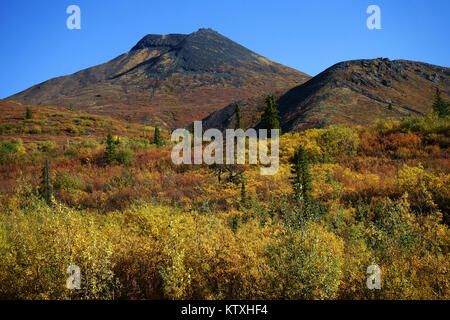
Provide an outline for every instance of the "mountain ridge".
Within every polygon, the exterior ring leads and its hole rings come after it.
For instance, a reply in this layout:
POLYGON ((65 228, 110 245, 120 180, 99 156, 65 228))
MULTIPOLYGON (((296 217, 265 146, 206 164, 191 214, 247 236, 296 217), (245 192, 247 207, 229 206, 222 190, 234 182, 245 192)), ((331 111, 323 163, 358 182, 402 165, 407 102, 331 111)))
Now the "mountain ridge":
MULTIPOLYGON (((365 125, 378 118, 394 118, 399 119, 412 115, 422 115, 430 110, 436 88, 439 87, 446 100, 450 95, 450 68, 438 66, 422 62, 403 60, 391 60, 385 58, 342 61, 333 65, 301 85, 292 88, 281 94, 277 94, 281 127, 284 132, 295 131, 300 131, 311 128, 321 128, 331 124, 360 124, 365 125), (392 109, 388 108, 391 103, 392 109)), ((246 127, 259 127, 259 120, 264 108, 264 96, 258 98, 239 100, 246 127)), ((224 129, 229 128, 234 122, 234 104, 230 104, 225 108, 214 112, 203 119, 205 129, 214 127, 224 129)))
POLYGON ((167 129, 177 127, 202 118, 234 101, 273 90, 286 90, 306 81, 310 76, 291 68, 269 60, 259 55, 210 29, 200 29, 190 34, 146 35, 127 52, 105 63, 82 70, 70 75, 50 79, 11 96, 5 99, 31 105, 58 105, 101 115, 106 115, 151 125, 158 125, 167 129))

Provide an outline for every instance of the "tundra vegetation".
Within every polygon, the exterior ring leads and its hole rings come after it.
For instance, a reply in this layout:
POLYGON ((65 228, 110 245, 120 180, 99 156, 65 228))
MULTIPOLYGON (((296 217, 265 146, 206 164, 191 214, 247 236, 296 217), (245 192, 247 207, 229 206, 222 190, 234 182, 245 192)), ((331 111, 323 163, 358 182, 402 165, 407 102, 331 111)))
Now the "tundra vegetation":
MULTIPOLYGON (((449 299, 450 235, 448 226, 450 221, 450 122, 443 101, 437 100, 435 113, 402 121, 380 120, 366 127, 333 125, 323 128, 283 134, 280 138, 280 168, 274 176, 260 176, 259 165, 236 165, 230 170, 200 165, 174 165, 170 157, 172 145, 167 131, 60 108, 5 106, 0 124, 0 299, 449 299), (66 289, 67 269, 70 264, 81 267, 81 290, 66 289), (367 266, 377 264, 381 270, 381 290, 367 290, 367 266)), ((277 122, 273 99, 268 99, 266 125, 277 122)))

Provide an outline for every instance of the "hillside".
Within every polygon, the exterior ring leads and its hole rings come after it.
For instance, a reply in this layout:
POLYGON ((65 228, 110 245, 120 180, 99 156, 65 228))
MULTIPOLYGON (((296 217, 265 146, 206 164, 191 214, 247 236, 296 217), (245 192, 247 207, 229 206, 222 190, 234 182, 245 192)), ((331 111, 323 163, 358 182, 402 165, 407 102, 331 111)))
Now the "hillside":
POLYGON ((141 136, 148 132, 154 132, 153 128, 140 124, 130 123, 124 120, 116 119, 110 117, 94 115, 81 111, 76 111, 61 107, 51 106, 24 106, 18 103, 2 100, 0 98, 0 108, 2 112, 0 119, 0 142, 10 138, 21 139, 24 144, 45 142, 50 140, 57 143, 58 146, 62 146, 69 139, 93 139, 91 138, 101 139, 105 137, 110 127, 117 131, 126 136, 141 136), (26 112, 27 108, 31 110, 32 114, 32 119, 26 119, 26 112))
MULTIPOLYGON (((279 98, 278 102, 283 132, 299 131, 310 128, 320 128, 330 124, 358 124, 365 125, 378 118, 384 119, 389 118, 400 119, 413 115, 422 115, 430 110, 436 87, 440 88, 444 98, 448 99, 450 95, 450 69, 419 62, 400 60, 391 61, 387 59, 375 59, 371 60, 357 60, 338 63, 303 84, 291 89, 283 94, 278 94, 279 98)), ((244 122, 247 127, 257 126, 264 107, 264 96, 254 99, 244 99, 240 101, 243 112, 244 122)), ((234 105, 231 104, 225 108, 217 111, 203 119, 205 128, 215 127, 224 128, 233 122, 233 115, 234 105)))
POLYGON ((266 59, 210 29, 201 29, 191 34, 147 35, 129 51, 104 64, 86 69, 71 75, 55 78, 39 84, 6 99, 30 105, 56 105, 108 116, 159 126, 169 129, 200 119, 234 101, 276 90, 287 90, 308 80, 309 76, 301 72, 266 59))

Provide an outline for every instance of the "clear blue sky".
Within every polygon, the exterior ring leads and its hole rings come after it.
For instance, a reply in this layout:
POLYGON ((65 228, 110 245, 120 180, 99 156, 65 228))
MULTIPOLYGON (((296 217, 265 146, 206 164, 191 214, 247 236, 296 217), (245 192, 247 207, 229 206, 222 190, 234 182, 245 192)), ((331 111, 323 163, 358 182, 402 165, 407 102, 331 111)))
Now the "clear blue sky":
POLYGON ((0 0, 0 99, 53 77, 64 75, 107 61, 127 51, 146 34, 190 33, 202 27, 211 28, 254 51, 270 59, 310 74, 315 75, 336 62, 353 59, 383 57, 421 61, 449 67, 450 0, 317 0, 313 1, 293 0, 268 1, 264 0, 183 0, 177 1, 163 0, 106 0, 44 0, 38 1, 0 0), (81 7, 81 30, 68 30, 66 26, 66 9, 71 3, 81 7), (376 3, 381 9, 381 30, 369 30, 366 26, 366 7, 376 3))

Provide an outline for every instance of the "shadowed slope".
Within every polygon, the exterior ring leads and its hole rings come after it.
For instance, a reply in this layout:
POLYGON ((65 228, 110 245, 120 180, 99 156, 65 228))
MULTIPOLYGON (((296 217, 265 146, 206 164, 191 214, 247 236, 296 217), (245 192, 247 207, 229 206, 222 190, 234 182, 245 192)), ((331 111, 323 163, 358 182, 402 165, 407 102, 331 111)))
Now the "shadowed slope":
MULTIPOLYGON (((420 115, 428 112, 431 108, 436 88, 440 88, 443 96, 447 101, 450 94, 450 68, 436 66, 424 63, 402 60, 374 59, 372 60, 357 60, 338 63, 303 84, 293 88, 283 94, 279 92, 275 92, 279 98, 280 123, 284 132, 295 131, 300 131, 310 128, 320 128, 332 123, 339 124, 366 124, 378 118, 392 118, 401 119, 410 115, 420 115)), ((264 96, 258 96, 250 99, 244 99, 240 101, 243 116, 246 127, 258 127, 261 115, 264 108, 264 96)), ((203 120, 205 129, 215 127, 222 129, 232 127, 234 123, 234 103, 225 108, 214 112, 203 120)))

